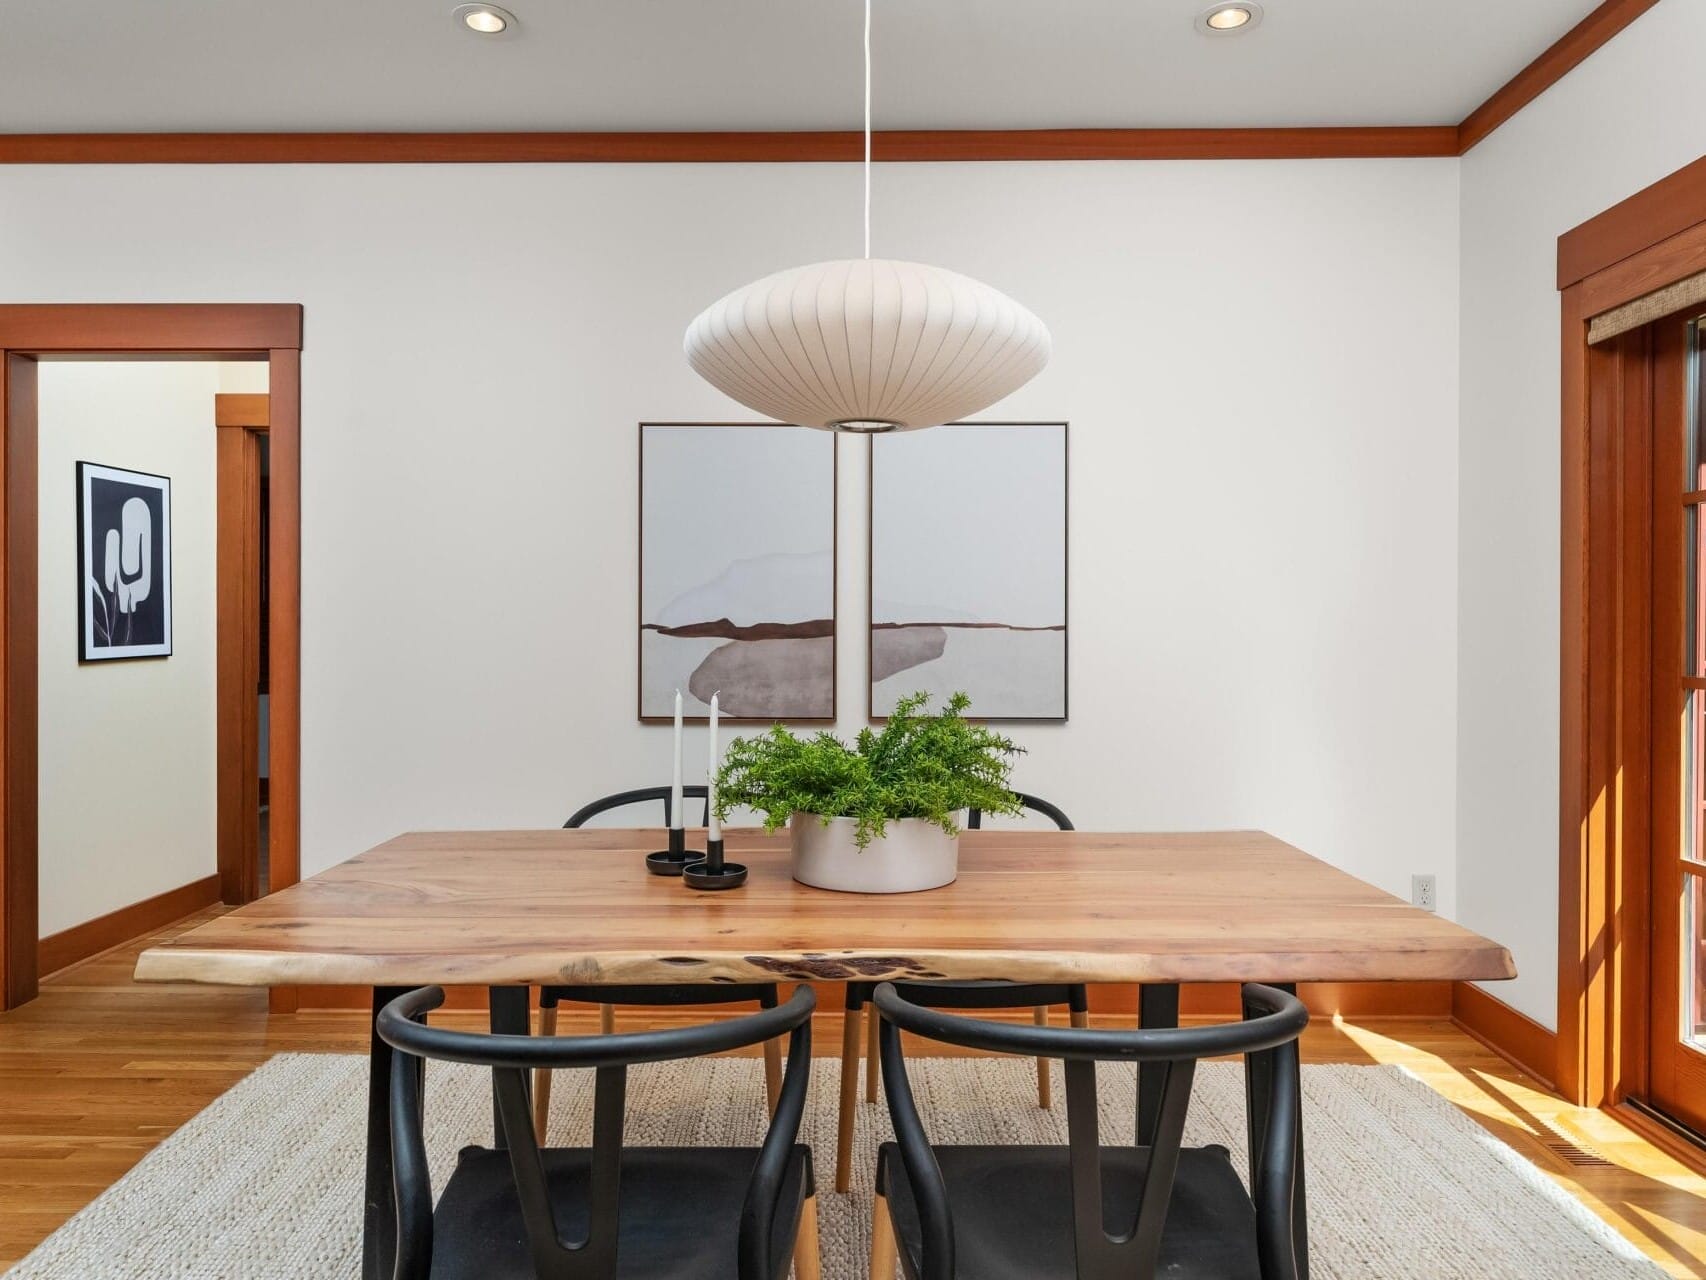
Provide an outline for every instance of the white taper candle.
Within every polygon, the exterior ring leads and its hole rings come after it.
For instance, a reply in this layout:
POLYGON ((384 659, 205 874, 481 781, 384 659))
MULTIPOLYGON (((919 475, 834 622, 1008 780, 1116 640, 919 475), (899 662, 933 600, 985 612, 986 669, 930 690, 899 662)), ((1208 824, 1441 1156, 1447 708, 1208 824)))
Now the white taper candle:
POLYGON ((716 776, 719 768, 718 731, 719 701, 715 692, 710 702, 708 722, 708 822, 707 840, 720 840, 720 824, 716 810, 717 799, 716 776))
POLYGON ((670 827, 678 829, 684 827, 683 768, 683 698, 678 688, 675 692, 673 731, 673 767, 670 803, 670 827))

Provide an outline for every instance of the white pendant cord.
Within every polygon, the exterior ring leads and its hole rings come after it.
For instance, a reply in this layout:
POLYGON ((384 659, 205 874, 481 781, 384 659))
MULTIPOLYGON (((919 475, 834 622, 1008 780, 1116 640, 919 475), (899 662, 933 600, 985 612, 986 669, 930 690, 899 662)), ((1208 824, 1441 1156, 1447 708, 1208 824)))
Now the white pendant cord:
POLYGON ((864 33, 864 206, 863 215, 864 237, 864 257, 868 260, 871 256, 871 213, 872 96, 871 89, 871 34, 872 0, 865 0, 864 33))

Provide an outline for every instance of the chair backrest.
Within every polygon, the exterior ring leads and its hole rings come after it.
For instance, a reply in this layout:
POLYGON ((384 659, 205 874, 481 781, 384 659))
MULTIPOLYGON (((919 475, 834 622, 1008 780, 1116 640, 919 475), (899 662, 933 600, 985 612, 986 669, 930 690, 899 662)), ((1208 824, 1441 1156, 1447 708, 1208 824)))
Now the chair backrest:
POLYGON ((1198 1059, 1241 1053, 1266 1088, 1266 1122, 1260 1134, 1252 1127, 1253 1198, 1258 1209, 1258 1246, 1264 1278, 1294 1275, 1291 1205, 1299 1110, 1295 1067, 1298 1041, 1309 1015, 1296 996, 1254 983, 1244 988, 1245 1021, 1150 1030, 1067 1029, 991 1022, 924 1008, 905 1000, 891 983, 878 986, 873 1000, 882 1017, 880 1047, 884 1085, 902 1159, 918 1210, 922 1233, 922 1280, 950 1280, 955 1275, 953 1226, 943 1181, 914 1103, 903 1060, 900 1029, 943 1043, 998 1053, 1064 1060, 1077 1275, 1082 1280, 1153 1280, 1198 1059), (1115 1210, 1125 1216, 1110 1228, 1104 1207, 1096 1081, 1096 1062, 1160 1063, 1165 1073, 1158 1119, 1137 1203, 1115 1210))
MULTIPOLYGON (((1015 792, 1024 808, 1041 814, 1053 821, 1059 829, 1068 831, 1075 830, 1074 825, 1064 812, 1051 802, 1036 796, 1021 792, 1015 792)), ((971 809, 968 813, 967 825, 968 829, 981 829, 982 813, 977 809, 971 809)))
MULTIPOLYGON (((657 786, 614 793, 599 798, 581 807, 563 824, 565 829, 579 828, 593 817, 608 811, 630 805, 661 802, 664 813, 664 826, 670 826, 672 817, 671 790, 670 786, 657 786)), ((696 799, 703 802, 700 825, 706 825, 708 818, 708 786, 704 784, 683 785, 684 808, 686 801, 696 799)))
POLYGON ((620 1170, 627 1070, 631 1065, 688 1059, 754 1045, 790 1033, 786 1072, 772 1119, 750 1179, 739 1226, 738 1275, 744 1280, 775 1275, 772 1229, 804 1108, 810 1067, 810 1021, 816 998, 803 986, 783 1005, 752 1015, 679 1029, 574 1037, 540 1037, 459 1032, 426 1025, 426 1015, 444 1002, 443 988, 422 988, 395 999, 379 1013, 376 1033, 396 1050, 389 1090, 398 1222, 396 1280, 428 1280, 432 1254, 432 1196, 423 1131, 422 1094, 424 1060, 429 1059, 490 1067, 532 1260, 541 1280, 608 1280, 616 1274, 620 1170), (543 1161, 533 1130, 527 1078, 534 1069, 591 1068, 595 1071, 593 1132, 586 1235, 565 1243, 553 1212, 543 1161))

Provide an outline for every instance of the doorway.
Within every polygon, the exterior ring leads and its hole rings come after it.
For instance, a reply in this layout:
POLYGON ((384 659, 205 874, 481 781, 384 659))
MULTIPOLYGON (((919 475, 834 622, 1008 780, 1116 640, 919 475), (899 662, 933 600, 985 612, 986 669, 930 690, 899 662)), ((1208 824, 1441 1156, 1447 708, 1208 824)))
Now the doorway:
POLYGON ((41 361, 102 358, 162 360, 251 359, 267 363, 270 494, 267 557, 268 651, 269 878, 272 889, 295 883, 299 874, 300 355, 303 311, 296 305, 0 304, 0 1011, 34 999, 39 975, 39 853, 38 562, 38 368, 41 361))

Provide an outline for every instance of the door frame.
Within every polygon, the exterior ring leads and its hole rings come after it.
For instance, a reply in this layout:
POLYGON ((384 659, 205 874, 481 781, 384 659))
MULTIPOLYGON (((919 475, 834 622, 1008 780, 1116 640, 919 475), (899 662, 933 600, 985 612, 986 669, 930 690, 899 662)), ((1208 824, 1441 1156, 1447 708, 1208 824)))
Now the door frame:
POLYGON ((263 358, 269 366, 271 456, 270 599, 269 659, 272 671, 269 746, 272 776, 269 853, 274 888, 299 879, 300 799, 300 366, 302 307, 291 304, 0 304, 0 1011, 34 999, 38 985, 38 698, 37 675, 38 578, 37 361, 96 357, 168 359, 263 358))
POLYGON ((217 805, 218 867, 221 901, 237 906, 261 897, 258 815, 260 809, 258 688, 260 680, 261 547, 263 488, 260 441, 270 428, 270 397, 264 393, 224 393, 215 395, 217 538, 216 575, 217 716, 217 805))
POLYGON ((1652 687, 1652 435, 1654 427, 1653 353, 1640 330, 1590 348, 1587 325, 1596 317, 1706 270, 1706 158, 1702 158, 1559 237, 1557 285, 1561 293, 1561 483, 1558 1061, 1555 1079, 1561 1094, 1578 1105, 1614 1108, 1645 1089, 1648 972, 1652 687))

